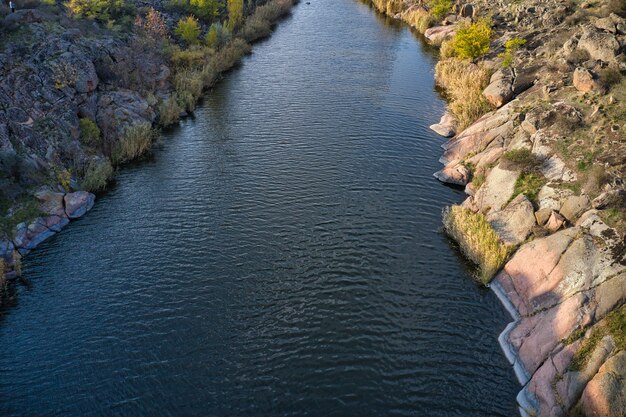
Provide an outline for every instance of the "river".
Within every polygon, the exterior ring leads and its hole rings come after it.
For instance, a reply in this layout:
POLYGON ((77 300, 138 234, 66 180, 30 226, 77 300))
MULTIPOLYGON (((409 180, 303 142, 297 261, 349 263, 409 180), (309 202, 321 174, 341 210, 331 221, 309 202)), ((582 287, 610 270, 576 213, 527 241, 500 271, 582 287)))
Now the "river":
POLYGON ((16 304, 3 311, 0 324, 0 416, 514 416, 518 385, 496 339, 510 318, 492 293, 474 283, 469 269, 441 231, 441 209, 463 199, 462 191, 443 186, 434 179, 443 140, 427 128, 440 117, 445 104, 433 89, 434 56, 409 29, 384 19, 356 0, 314 0, 300 3, 269 40, 256 45, 252 54, 209 93, 194 115, 164 134, 151 158, 122 169, 115 186, 100 198, 91 212, 28 256, 23 269, 31 285, 19 285, 16 304))

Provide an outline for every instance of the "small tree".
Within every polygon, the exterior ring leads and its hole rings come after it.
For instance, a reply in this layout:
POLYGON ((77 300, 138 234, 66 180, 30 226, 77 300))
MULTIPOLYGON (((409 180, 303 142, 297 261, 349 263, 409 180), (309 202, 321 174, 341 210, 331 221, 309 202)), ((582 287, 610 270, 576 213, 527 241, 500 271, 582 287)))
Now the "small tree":
POLYGON ((466 25, 458 29, 453 41, 455 55, 460 59, 470 59, 474 60, 484 55, 489 51, 491 38, 493 33, 490 21, 482 19, 470 25, 466 25))
POLYGON ((518 48, 526 44, 526 40, 521 38, 514 38, 509 40, 505 44, 505 52, 499 55, 499 56, 503 58, 502 67, 509 67, 513 62, 514 55, 518 48))
POLYGON ((428 3, 430 14, 437 19, 441 19, 451 12, 454 5, 452 0, 429 0, 428 3))
POLYGON ((195 17, 191 15, 187 17, 179 20, 176 27, 175 32, 179 37, 189 45, 197 44, 199 41, 200 32, 201 30, 198 21, 195 17))
POLYGON ((220 11, 223 5, 223 3, 218 0, 190 0, 190 5, 193 11, 197 16, 207 20, 211 20, 220 15, 220 11))
POLYGON ((234 29, 240 25, 243 21, 243 9, 244 7, 243 0, 228 0, 227 4, 228 14, 229 21, 228 24, 231 29, 234 29))
POLYGON ((145 18, 138 16, 135 21, 135 25, 149 35, 156 38, 164 38, 168 37, 168 30, 166 22, 162 14, 158 11, 151 7, 147 11, 145 18))
POLYGON ((217 24, 212 24, 206 36, 206 43, 209 48, 216 49, 219 45, 219 30, 217 26, 217 24))

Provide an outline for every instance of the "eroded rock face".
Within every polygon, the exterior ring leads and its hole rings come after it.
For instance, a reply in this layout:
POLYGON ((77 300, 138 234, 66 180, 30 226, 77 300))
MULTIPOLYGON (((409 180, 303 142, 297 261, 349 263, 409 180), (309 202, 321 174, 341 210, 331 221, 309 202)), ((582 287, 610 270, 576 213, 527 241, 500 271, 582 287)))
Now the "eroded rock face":
POLYGON ((101 95, 98 104, 97 122, 105 138, 112 141, 123 136, 127 128, 133 126, 145 123, 152 123, 155 119, 155 113, 146 100, 137 93, 132 91, 115 91, 101 95))
POLYGON ((469 181, 471 176, 471 172, 465 165, 461 164, 450 164, 434 174, 435 178, 442 182, 457 185, 466 185, 469 181))
POLYGON ((626 375, 626 351, 620 351, 612 357, 608 359, 593 378, 587 385, 582 395, 582 408, 586 416, 618 417, 622 417, 625 409, 626 411, 626 381, 623 376, 626 375))

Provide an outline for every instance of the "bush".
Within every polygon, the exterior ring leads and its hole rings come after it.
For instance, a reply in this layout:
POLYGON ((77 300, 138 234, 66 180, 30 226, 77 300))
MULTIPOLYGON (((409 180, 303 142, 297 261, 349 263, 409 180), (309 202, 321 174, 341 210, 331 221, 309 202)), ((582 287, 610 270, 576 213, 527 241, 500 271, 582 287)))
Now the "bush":
POLYGON ((197 48, 191 48, 184 50, 177 49, 172 52, 170 59, 175 68, 192 68, 201 67, 207 59, 207 51, 201 48, 195 47, 197 48))
POLYGON ((228 26, 232 29, 236 28, 242 23, 243 19, 243 13, 244 5, 243 0, 227 0, 228 19, 228 26))
POLYGON ((101 133, 99 128, 96 123, 88 118, 81 118, 79 121, 79 125, 81 133, 81 142, 88 146, 97 147, 101 144, 100 137, 101 139, 101 133))
POLYGON ((223 4, 220 0, 170 0, 168 3, 168 7, 176 9, 187 13, 191 13, 204 20, 210 21, 220 15, 223 4))
POLYGON ((445 59, 454 57, 455 52, 453 43, 451 39, 447 39, 442 42, 440 48, 440 59, 445 59))
POLYGON ((512 252, 513 248, 502 244, 499 237, 482 213, 475 213, 468 209, 455 205, 445 209, 443 215, 444 226, 448 235, 457 241, 463 254, 480 268, 479 279, 486 285, 506 262, 512 252))
POLYGON ((137 16, 135 21, 135 25, 146 34, 152 37, 157 38, 168 38, 168 28, 165 19, 161 13, 153 8, 149 7, 145 17, 137 16))
POLYGON ((491 22, 485 19, 482 19, 474 23, 460 27, 457 31, 453 39, 455 55, 460 59, 470 59, 474 60, 486 54, 489 50, 492 33, 491 22))
POLYGON ((177 103, 187 111, 190 112, 195 108, 195 104, 202 94, 204 86, 205 85, 203 80, 202 71, 193 69, 185 69, 177 72, 174 78, 174 86, 178 99, 177 103))
POLYGON ((200 28, 198 21, 195 17, 191 15, 187 17, 179 20, 175 29, 175 33, 186 43, 189 45, 194 45, 199 43, 199 38, 201 29, 200 28))
POLYGON ((109 181, 113 176, 114 169, 108 159, 102 159, 100 160, 94 160, 90 162, 85 172, 84 178, 81 183, 81 188, 86 191, 93 192, 103 191, 106 187, 109 181))
POLYGON ((484 97, 482 92, 488 84, 490 76, 490 71, 482 65, 477 65, 467 61, 461 61, 449 58, 441 61, 436 65, 436 80, 437 84, 445 89, 450 101, 450 109, 457 120, 459 132, 464 129, 481 116, 490 110, 491 108, 484 97))
POLYGON ((531 150, 527 148, 520 148, 518 149, 513 149, 508 151, 503 154, 502 159, 505 165, 514 169, 521 169, 526 171, 530 171, 535 169, 538 165, 539 161, 535 154, 533 154, 531 150))
POLYGON ((216 24, 212 24, 207 33, 206 38, 206 44, 209 48, 216 49, 219 47, 219 30, 216 24))
POLYGON ((178 98, 175 92, 174 94, 162 103, 159 107, 159 124, 163 126, 168 126, 178 122, 180 117, 180 113, 185 109, 179 105, 178 98))
POLYGON ((440 20, 452 11, 454 4, 452 0, 429 0, 428 2, 429 12, 435 19, 440 20))
POLYGON ((119 17, 124 13, 126 6, 124 0, 69 0, 67 4, 68 9, 74 14, 93 19, 97 19, 103 21, 107 21, 119 17))
POLYGON ((521 38, 514 38, 509 40, 505 44, 505 52, 499 55, 499 56, 503 58, 502 67, 508 67, 512 65, 514 56, 518 48, 526 44, 526 40, 521 38))
POLYGON ((152 143, 158 132, 153 129, 149 123, 143 123, 127 128, 123 137, 115 144, 111 157, 113 164, 117 165, 136 159, 150 150, 152 143))

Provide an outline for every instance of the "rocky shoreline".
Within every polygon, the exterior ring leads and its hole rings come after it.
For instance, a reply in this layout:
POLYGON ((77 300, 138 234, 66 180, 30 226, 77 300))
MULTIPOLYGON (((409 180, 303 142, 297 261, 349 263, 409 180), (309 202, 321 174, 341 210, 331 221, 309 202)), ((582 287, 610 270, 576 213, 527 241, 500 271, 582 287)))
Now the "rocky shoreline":
POLYGON ((0 289, 4 289, 7 280, 15 280, 21 273, 21 259, 43 242, 55 235, 72 221, 85 215, 94 205, 97 193, 106 189, 116 167, 148 152, 159 128, 170 125, 190 114, 206 89, 250 51, 249 43, 269 35, 272 27, 298 1, 286 0, 262 0, 246 2, 244 19, 235 35, 226 31, 219 22, 212 25, 200 21, 200 30, 209 31, 214 26, 219 29, 218 46, 187 45, 174 38, 176 23, 188 13, 174 9, 164 0, 127 2, 118 19, 106 22, 97 18, 76 17, 57 2, 17 2, 17 12, 11 13, 0 5, 0 67, 0 208, 7 211, 0 225, 0 289))
POLYGON ((446 13, 434 16, 444 2, 375 0, 371 3, 383 13, 403 21, 422 32, 429 43, 442 46, 436 73, 437 83, 447 90, 450 108, 432 129, 449 141, 443 145, 442 170, 433 175, 442 182, 464 187, 468 197, 461 206, 443 213, 447 232, 458 242, 462 251, 480 266, 481 279, 493 290, 513 319, 498 340, 522 387, 517 399, 522 416, 622 416, 626 414, 626 246, 624 222, 626 207, 625 173, 626 138, 623 114, 626 107, 625 57, 626 21, 618 3, 589 1, 578 4, 566 1, 490 2, 456 3, 446 13), (487 21, 493 33, 484 53, 472 60, 460 60, 455 44, 457 33, 487 21), (450 78, 475 74, 459 87, 450 78), (466 119, 469 103, 481 111, 466 119), (493 258, 494 249, 501 252, 501 258, 493 258))

